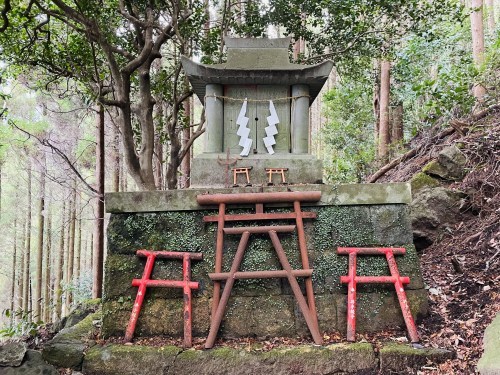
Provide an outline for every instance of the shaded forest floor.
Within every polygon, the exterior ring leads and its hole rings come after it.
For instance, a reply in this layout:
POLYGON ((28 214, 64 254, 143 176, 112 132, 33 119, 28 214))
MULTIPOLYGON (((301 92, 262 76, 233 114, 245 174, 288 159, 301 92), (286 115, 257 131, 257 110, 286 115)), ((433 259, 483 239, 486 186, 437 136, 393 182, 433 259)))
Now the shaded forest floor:
POLYGON ((467 174, 461 182, 441 182, 444 187, 466 193, 467 197, 461 206, 462 216, 455 226, 445 228, 441 237, 421 253, 421 264, 424 280, 429 289, 430 305, 430 315, 418 326, 425 345, 453 349, 456 353, 456 358, 436 368, 430 368, 423 373, 432 374, 472 374, 483 351, 482 339, 485 328, 500 310, 500 146, 500 109, 496 108, 483 118, 477 121, 461 121, 454 124, 458 131, 430 145, 429 140, 434 136, 432 132, 418 136, 412 142, 411 146, 415 148, 420 147, 421 152, 391 170, 377 181, 384 182, 408 181, 444 147, 454 143, 459 144, 463 153, 467 159, 467 174))

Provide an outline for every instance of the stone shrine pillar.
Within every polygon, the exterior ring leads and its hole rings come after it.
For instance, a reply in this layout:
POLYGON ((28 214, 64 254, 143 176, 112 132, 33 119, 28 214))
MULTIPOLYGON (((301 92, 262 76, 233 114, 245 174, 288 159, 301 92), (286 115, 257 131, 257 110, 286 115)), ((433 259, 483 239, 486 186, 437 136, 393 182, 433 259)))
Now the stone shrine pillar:
POLYGON ((309 138, 309 104, 310 100, 309 95, 309 86, 305 84, 292 85, 292 104, 291 127, 291 153, 296 154, 308 154, 309 138))
POLYGON ((205 153, 219 153, 224 152, 223 147, 224 130, 223 113, 224 107, 222 98, 215 98, 223 96, 223 86, 219 84, 206 84, 206 91, 205 105, 206 123, 205 148, 205 153))

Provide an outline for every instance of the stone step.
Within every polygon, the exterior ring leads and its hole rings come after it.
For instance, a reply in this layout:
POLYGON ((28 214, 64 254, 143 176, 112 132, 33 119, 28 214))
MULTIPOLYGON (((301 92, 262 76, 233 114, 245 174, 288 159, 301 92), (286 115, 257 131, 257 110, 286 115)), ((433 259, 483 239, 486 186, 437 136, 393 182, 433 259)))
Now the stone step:
POLYGON ((391 343, 386 345, 377 353, 371 343, 340 343, 321 347, 309 345, 277 348, 267 351, 261 351, 257 346, 246 349, 237 349, 226 347, 221 347, 209 350, 184 350, 171 346, 158 348, 135 345, 117 345, 95 346, 88 350, 83 363, 82 373, 89 374, 110 375, 114 374, 129 375, 153 374, 157 373, 181 375, 186 374, 201 374, 263 375, 312 374, 318 375, 327 374, 392 374, 415 374, 421 366, 441 363, 453 357, 453 353, 446 350, 429 348, 415 349, 407 345, 391 343))

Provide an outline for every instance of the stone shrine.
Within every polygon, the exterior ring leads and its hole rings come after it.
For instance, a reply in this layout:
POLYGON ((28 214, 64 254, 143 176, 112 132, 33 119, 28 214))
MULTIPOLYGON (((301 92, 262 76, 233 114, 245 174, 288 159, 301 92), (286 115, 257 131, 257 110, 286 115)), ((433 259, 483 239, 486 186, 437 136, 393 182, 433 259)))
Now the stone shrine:
MULTIPOLYGON (((322 184, 322 165, 309 151, 309 106, 319 93, 333 66, 331 61, 311 66, 291 64, 288 59, 289 39, 228 39, 226 64, 205 65, 183 58, 183 66, 196 94, 205 105, 207 123, 204 152, 193 159, 191 188, 182 190, 115 193, 105 194, 106 210, 111 216, 107 232, 107 254, 105 270, 102 331, 105 336, 124 336, 138 290, 132 283, 133 279, 145 278, 145 258, 136 256, 137 250, 201 253, 193 264, 191 279, 196 285, 192 292, 192 332, 194 337, 211 337, 210 348, 216 338, 284 336, 311 335, 320 343, 323 332, 339 331, 344 335, 348 324, 347 286, 340 281, 349 274, 352 286, 357 276, 379 280, 394 273, 394 258, 401 277, 388 276, 389 284, 360 284, 357 288, 357 332, 375 331, 405 325, 395 288, 403 280, 409 308, 404 318, 427 315, 427 297, 412 236, 409 208, 411 193, 409 184, 353 184, 331 185, 322 184), (300 192, 313 193, 318 199, 302 203, 304 223, 279 234, 282 250, 274 252, 275 229, 293 227, 290 223, 274 217, 298 218, 288 202, 272 201, 256 204, 252 213, 247 201, 239 201, 224 213, 225 205, 201 204, 203 197, 221 195, 233 197, 293 195, 300 192), (253 233, 246 238, 244 255, 237 270, 240 275, 299 273, 298 281, 284 278, 253 278, 232 280, 217 325, 213 325, 219 290, 232 278, 231 263, 240 246, 234 235, 219 241, 224 231, 253 233), (358 258, 355 272, 347 269, 354 257, 339 254, 339 247, 400 248, 391 259, 391 271, 385 258, 373 252, 358 258), (251 186, 227 188, 228 159, 236 160, 235 168, 246 168, 250 173, 251 186), (287 185, 267 186, 266 168, 287 169, 287 185), (305 290, 313 318, 304 319, 305 303, 297 294, 305 290), (224 214, 229 218, 246 217, 245 222, 234 221, 222 230, 218 225, 226 220, 224 214), (271 237, 256 228, 267 214, 268 220, 265 225, 271 237), (304 265, 298 254, 306 248, 309 265, 304 265), (289 271, 285 271, 280 257, 287 257, 289 271)), ((183 337, 184 297, 181 289, 147 287, 134 333, 135 337, 157 335, 183 337)), ((186 280, 179 261, 157 260, 147 280, 186 280)))
POLYGON ((322 162, 315 157, 309 154, 309 108, 328 78, 333 66, 333 61, 327 61, 311 66, 290 63, 288 50, 291 38, 267 39, 243 38, 226 38, 227 54, 227 62, 223 64, 207 65, 196 63, 183 56, 182 63, 187 76, 196 94, 205 105, 206 125, 204 152, 193 159, 191 178, 191 187, 224 186, 224 168, 214 161, 225 158, 227 150, 233 155, 240 155, 236 167, 252 167, 250 180, 252 184, 263 184, 266 180, 265 168, 288 168, 287 177, 292 183, 322 183, 322 162))

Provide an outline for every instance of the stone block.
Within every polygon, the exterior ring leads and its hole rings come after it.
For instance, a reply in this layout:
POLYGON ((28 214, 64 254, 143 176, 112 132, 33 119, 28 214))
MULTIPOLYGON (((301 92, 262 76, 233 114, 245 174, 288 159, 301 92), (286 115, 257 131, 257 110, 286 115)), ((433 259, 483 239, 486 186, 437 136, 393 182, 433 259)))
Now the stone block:
MULTIPOLYGON (((271 158, 264 154, 260 154, 250 155, 244 158, 239 158, 236 167, 252 167, 250 174, 250 180, 251 184, 266 185, 268 181, 268 176, 264 168, 282 168, 287 167, 286 178, 287 182, 298 184, 315 184, 322 183, 323 172, 322 167, 322 161, 311 155, 303 154, 281 154, 277 153, 271 158)), ((227 154, 221 154, 214 153, 210 154, 202 154, 194 158, 192 163, 191 184, 193 188, 215 187, 220 188, 226 186, 226 167, 218 164, 218 158, 222 160, 227 158, 227 154)), ((233 177, 230 170, 229 182, 232 187, 233 182, 233 177)), ((281 183, 281 179, 274 178, 273 183, 281 183)), ((237 181, 243 185, 247 182, 241 179, 237 181)))
MULTIPOLYGON (((320 332, 329 332, 344 329, 338 326, 337 317, 337 305, 336 307, 337 300, 335 295, 325 294, 327 295, 316 295, 315 300, 317 312, 317 315, 320 332)), ((296 321, 297 333, 301 335, 308 336, 310 333, 304 318, 297 303, 294 303, 294 310, 296 321)))
MULTIPOLYGON (((134 337, 143 336, 168 335, 175 337, 183 337, 183 322, 182 318, 183 308, 183 303, 182 299, 151 299, 145 300, 138 319, 134 337)), ((126 328, 128 324, 132 310, 133 302, 129 300, 121 302, 115 301, 106 301, 103 305, 103 327, 102 332, 104 337, 119 337, 124 336, 126 328)), ((209 330, 211 305, 209 299, 205 297, 201 297, 192 299, 192 330, 193 336, 206 336, 209 330)))
POLYGON ((182 351, 179 348, 170 346, 157 348, 158 347, 140 346, 136 345, 132 346, 128 345, 108 345, 106 346, 95 346, 89 350, 85 357, 83 364, 83 373, 90 375, 114 375, 118 374, 125 375, 137 375, 166 374, 173 364, 177 355, 182 351))
POLYGON ((230 298, 221 326, 220 335, 227 337, 257 337, 292 336, 296 334, 294 315, 293 298, 289 296, 261 296, 257 297, 234 297, 230 298))
POLYGON ((426 348, 416 349, 408 345, 392 343, 383 346, 379 351, 380 367, 380 372, 384 374, 417 374, 419 369, 425 365, 439 364, 444 362, 449 359, 453 358, 453 352, 447 350, 435 348, 426 348))
POLYGON ((183 375, 193 374, 216 375, 221 374, 244 375, 261 375, 272 374, 277 375, 300 374, 307 374, 324 375, 337 373, 348 374, 377 374, 377 362, 372 345, 365 343, 358 344, 336 344, 323 347, 300 346, 293 348, 279 348, 266 352, 259 352, 225 348, 218 348, 208 351, 190 350, 180 353, 168 374, 183 375))
MULTIPOLYGON (((400 327, 406 328, 398 300, 395 292, 381 292, 379 293, 358 293, 357 298, 356 321, 356 329, 358 333, 371 332, 400 327)), ((428 314, 428 303, 426 290, 421 289, 419 290, 407 290, 406 293, 411 312, 416 321, 428 314)), ((345 332, 347 325, 347 296, 338 296, 336 299, 338 328, 341 332, 345 332)))
MULTIPOLYGON (((106 212, 119 214, 132 213, 199 211, 199 210, 216 209, 217 207, 199 206, 196 201, 196 196, 200 194, 212 194, 272 192, 301 191, 322 191, 320 202, 303 202, 304 207, 313 206, 317 207, 324 206, 400 204, 411 204, 411 191, 409 183, 388 183, 380 184, 341 184, 337 185, 315 184, 305 184, 281 186, 262 186, 227 188, 195 188, 175 190, 160 191, 105 193, 106 212)), ((291 206, 288 204, 282 204, 276 206, 291 206)))
POLYGON ((413 238, 412 233, 409 207, 406 205, 377 205, 373 206, 370 206, 371 219, 374 230, 374 242, 380 245, 391 246, 400 246, 405 244, 412 243, 413 238))

